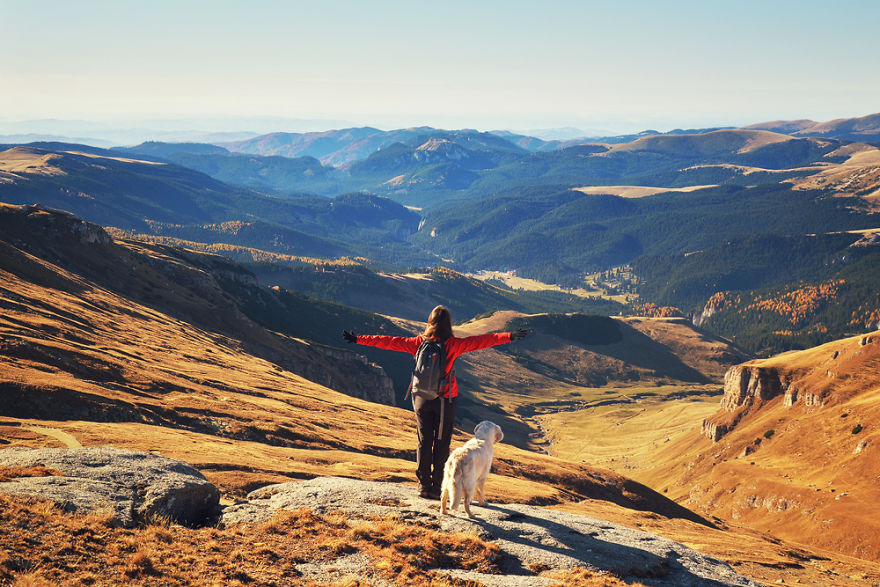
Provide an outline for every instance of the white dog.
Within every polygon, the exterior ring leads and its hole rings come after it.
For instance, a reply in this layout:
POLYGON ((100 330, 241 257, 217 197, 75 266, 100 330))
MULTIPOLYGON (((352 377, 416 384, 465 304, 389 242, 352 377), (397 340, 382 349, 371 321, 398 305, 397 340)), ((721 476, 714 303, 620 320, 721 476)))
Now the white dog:
POLYGON ((447 506, 451 501, 451 510, 456 510, 463 497, 465 511, 469 518, 473 518, 470 509, 470 503, 475 496, 479 498, 481 505, 486 506, 485 491, 485 483, 492 464, 495 443, 503 440, 503 432, 499 426, 489 421, 482 421, 475 428, 474 437, 452 452, 445 464, 441 495, 441 514, 447 514, 447 506))

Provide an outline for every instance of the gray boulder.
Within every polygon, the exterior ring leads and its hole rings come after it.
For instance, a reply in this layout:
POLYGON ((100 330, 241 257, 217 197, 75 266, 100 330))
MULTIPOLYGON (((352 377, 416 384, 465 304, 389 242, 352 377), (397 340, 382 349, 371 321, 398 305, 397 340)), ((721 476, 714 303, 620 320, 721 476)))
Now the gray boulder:
POLYGON ((503 576, 487 575, 452 569, 448 573, 461 579, 478 581, 487 585, 535 585, 556 583, 551 580, 535 576, 531 569, 563 570, 579 567, 609 572, 626 580, 637 580, 647 585, 704 586, 753 586, 758 584, 739 575, 726 563, 704 555, 670 539, 594 518, 519 504, 489 504, 486 508, 471 504, 476 519, 468 519, 461 511, 447 516, 439 515, 439 503, 418 498, 416 488, 395 484, 326 477, 305 481, 270 485, 250 493, 246 502, 225 508, 220 521, 225 525, 262 522, 270 518, 277 510, 307 508, 319 513, 341 511, 363 516, 397 516, 401 521, 440 527, 444 531, 475 533, 485 540, 495 542, 504 553, 503 576))
POLYGON ((130 526, 159 516, 183 523, 198 524, 216 512, 219 504, 219 490, 197 470, 182 461, 142 452, 104 446, 79 449, 33 449, 16 447, 0 450, 0 465, 9 467, 42 465, 58 472, 64 476, 13 479, 0 484, 0 493, 32 495, 49 499, 72 511, 87 513, 108 510, 121 525, 130 526))

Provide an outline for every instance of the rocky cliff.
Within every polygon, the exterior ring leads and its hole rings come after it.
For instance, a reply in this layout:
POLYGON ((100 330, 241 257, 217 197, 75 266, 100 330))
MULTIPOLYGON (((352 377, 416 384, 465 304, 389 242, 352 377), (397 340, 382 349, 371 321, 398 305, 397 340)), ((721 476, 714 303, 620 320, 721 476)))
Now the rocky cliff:
POLYGON ((780 395, 787 387, 787 383, 777 369, 747 363, 731 367, 724 376, 724 394, 721 400, 722 412, 702 422, 701 433, 716 442, 731 430, 752 407, 780 395))
POLYGON ((782 395, 782 407, 789 408, 800 405, 805 408, 820 408, 830 403, 841 401, 859 389, 859 381, 870 375, 863 370, 874 363, 880 337, 873 335, 861 335, 791 354, 784 354, 768 359, 752 361, 731 367, 724 376, 724 394, 721 400, 721 412, 702 422, 701 434, 717 442, 753 409, 770 400, 782 395))

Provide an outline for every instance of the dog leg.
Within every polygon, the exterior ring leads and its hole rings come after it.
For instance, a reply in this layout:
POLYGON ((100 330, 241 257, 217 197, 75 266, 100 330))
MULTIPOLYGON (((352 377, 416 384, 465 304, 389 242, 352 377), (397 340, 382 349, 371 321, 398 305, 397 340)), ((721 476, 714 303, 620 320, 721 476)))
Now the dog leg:
POLYGON ((477 481, 476 488, 477 493, 480 501, 480 505, 485 507, 487 504, 485 489, 486 477, 483 477, 477 481))
POLYGON ((441 514, 446 515, 447 513, 447 507, 449 500, 449 488, 445 483, 442 488, 441 495, 441 501, 440 506, 441 514))
POLYGON ((450 509, 454 512, 458 510, 462 495, 461 489, 455 485, 453 485, 450 490, 451 492, 451 496, 452 504, 450 509))

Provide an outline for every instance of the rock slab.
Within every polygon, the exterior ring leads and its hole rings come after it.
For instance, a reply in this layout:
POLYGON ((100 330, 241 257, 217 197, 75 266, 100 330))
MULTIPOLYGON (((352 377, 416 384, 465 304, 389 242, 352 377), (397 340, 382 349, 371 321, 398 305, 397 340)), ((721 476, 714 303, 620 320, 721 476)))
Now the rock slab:
POLYGON ((503 576, 483 575, 461 571, 449 571, 458 578, 478 581, 487 585, 535 585, 556 583, 536 576, 532 569, 561 570, 582 567, 596 571, 607 571, 625 579, 637 580, 647 585, 704 586, 754 586, 758 584, 738 574, 726 563, 704 555, 670 539, 589 517, 519 504, 471 505, 476 519, 468 519, 461 511, 447 516, 440 515, 438 502, 418 498, 416 488, 395 484, 326 477, 300 482, 293 482, 267 486, 249 494, 246 502, 225 508, 220 521, 226 525, 261 522, 269 519, 277 510, 307 508, 317 513, 341 511, 360 516, 396 516, 404 522, 437 525, 444 531, 475 533, 485 540, 495 542, 504 553, 503 576))
POLYGON ((79 449, 35 449, 16 447, 0 450, 0 465, 11 467, 27 467, 41 465, 59 472, 62 476, 22 478, 0 483, 0 493, 32 495, 49 499, 72 511, 83 513, 110 511, 119 524, 131 526, 158 516, 182 523, 195 524, 202 523, 216 512, 219 506, 219 490, 196 469, 182 461, 138 451, 102 446, 79 449))

